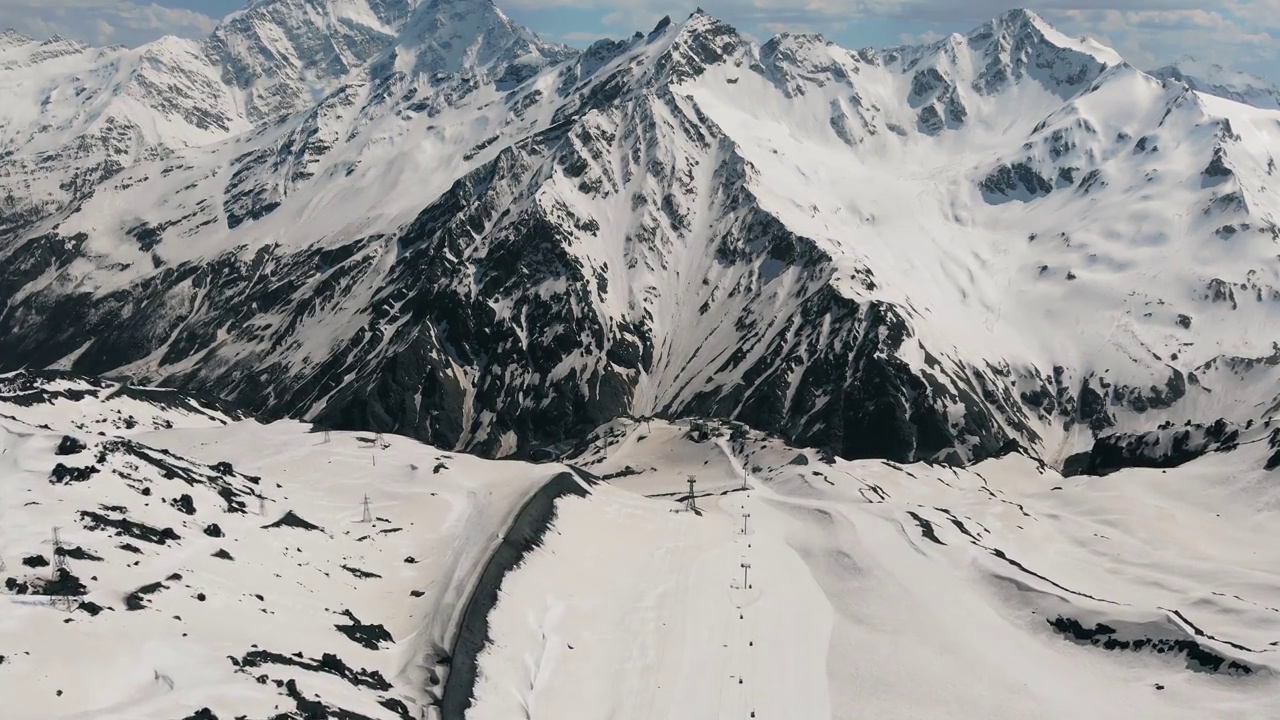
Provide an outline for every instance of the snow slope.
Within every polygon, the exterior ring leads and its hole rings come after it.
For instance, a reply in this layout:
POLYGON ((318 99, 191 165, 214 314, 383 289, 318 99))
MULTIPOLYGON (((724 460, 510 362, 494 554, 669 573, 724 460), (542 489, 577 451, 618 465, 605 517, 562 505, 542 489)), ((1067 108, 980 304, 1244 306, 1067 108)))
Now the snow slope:
MULTIPOLYGON (((185 718, 206 707, 217 717, 319 717, 317 706, 344 709, 363 718, 415 718, 439 691, 456 619, 480 567, 523 499, 562 467, 486 461, 441 451, 395 436, 378 445, 373 435, 313 432, 309 426, 289 421, 265 425, 249 419, 215 423, 193 418, 183 409, 136 400, 124 410, 140 417, 143 405, 163 420, 161 429, 104 427, 93 418, 110 412, 93 396, 61 401, 38 416, 45 428, 10 418, 14 395, 0 397, 0 557, 7 586, 0 598, 0 715, 13 720, 59 718, 185 718), (82 584, 65 613, 49 605, 53 528, 58 528, 72 580, 82 584), (269 526, 290 514, 316 528, 269 526), (361 522, 366 495, 373 522, 361 522), (66 445, 65 432, 83 447, 66 445)), ((68 381, 52 381, 42 386, 46 393, 71 393, 68 381)))
MULTIPOLYGON (((173 404, 151 407, 163 428, 122 433, 100 423, 102 400, 89 394, 43 413, 44 428, 13 418, 13 394, 0 399, 0 577, 0 714, 6 718, 108 720, 504 718, 885 717, 890 718, 1269 717, 1277 713, 1280 628, 1276 535, 1280 498, 1259 460, 1280 445, 1258 426, 1236 446, 1171 469, 1125 469, 1111 475, 1068 478, 1018 453, 964 467, 845 460, 793 447, 736 423, 617 420, 588 436, 567 460, 601 479, 555 501, 546 533, 500 581, 481 630, 476 679, 461 701, 440 702, 451 671, 468 663, 457 638, 485 565, 511 537, 518 509, 566 465, 490 461, 438 450, 403 437, 320 431, 296 421, 206 423, 173 404), (693 475, 698 512, 682 509, 693 475), (53 568, 55 527, 67 569, 53 568)), ((26 379, 49 395, 68 393, 69 379, 26 379)))
POLYGON ((484 679, 472 717, 487 718, 885 717, 890 718, 1268 717, 1280 711, 1275 690, 1280 624, 1273 549, 1279 496, 1261 477, 1252 451, 1240 450, 1171 471, 1125 471, 1115 476, 1066 479, 1018 454, 961 469, 823 458, 746 432, 722 426, 697 443, 686 426, 623 422, 606 429, 583 460, 597 473, 625 473, 588 497, 563 500, 548 543, 506 580, 493 620, 498 639, 480 660, 484 679), (700 515, 680 510, 688 473, 696 476, 700 515))

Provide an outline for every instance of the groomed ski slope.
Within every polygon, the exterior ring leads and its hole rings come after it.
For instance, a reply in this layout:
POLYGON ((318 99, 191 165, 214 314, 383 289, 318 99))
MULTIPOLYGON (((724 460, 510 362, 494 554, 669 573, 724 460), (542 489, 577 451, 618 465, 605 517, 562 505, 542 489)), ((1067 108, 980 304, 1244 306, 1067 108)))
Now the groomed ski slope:
POLYGON ((1239 477, 1258 464, 1215 455, 1174 471, 1131 470, 1104 478, 1063 478, 1018 455, 983 463, 970 470, 867 462, 822 464, 816 455, 757 439, 733 446, 724 440, 693 443, 682 426, 615 424, 606 457, 597 448, 584 459, 593 473, 642 472, 613 479, 589 497, 563 499, 547 543, 507 578, 491 620, 496 641, 481 657, 477 704, 468 718, 750 718, 1051 718, 1260 718, 1280 715, 1275 677, 1280 621, 1276 543, 1276 490, 1239 477), (1251 671, 1212 672, 1175 651, 1109 649, 1067 639, 1049 625, 1059 617, 1077 619, 1086 629, 1105 622, 1119 639, 1188 640, 1251 671), (696 475, 700 516, 680 510, 688 474, 696 475), (748 491, 742 491, 742 460, 748 465, 748 491), (744 590, 741 563, 749 563, 749 587, 744 590), (1019 568, 982 548, 998 549, 1019 568))

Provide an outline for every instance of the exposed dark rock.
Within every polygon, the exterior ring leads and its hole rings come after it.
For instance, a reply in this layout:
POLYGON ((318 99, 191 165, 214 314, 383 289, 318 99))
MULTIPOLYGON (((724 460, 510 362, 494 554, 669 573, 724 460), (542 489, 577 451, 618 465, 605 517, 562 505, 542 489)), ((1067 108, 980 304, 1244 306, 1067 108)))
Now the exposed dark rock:
POLYGON ((193 498, 188 494, 182 494, 176 499, 170 501, 171 505, 180 512, 187 515, 194 515, 196 511, 193 498))
POLYGON ((907 512, 915 521, 919 527, 923 536, 934 543, 940 545, 947 545, 938 538, 933 524, 927 519, 912 511, 907 512))
POLYGON ((74 560, 81 561, 86 561, 101 562, 103 559, 95 554, 79 546, 61 546, 55 550, 55 554, 74 560))
POLYGON ((95 617, 105 610, 103 607, 91 601, 81 601, 76 609, 89 615, 95 617))
POLYGON ((161 582, 155 582, 138 588, 128 595, 125 599, 126 609, 130 611, 136 611, 146 609, 148 605, 146 597, 161 591, 169 587, 161 582))
POLYGON ((363 624, 350 610, 345 610, 341 613, 350 620, 350 624, 338 624, 334 627, 354 642, 372 650, 381 650, 383 644, 389 644, 394 642, 390 633, 380 624, 363 624))
POLYGON ((324 529, 307 521, 296 514, 290 509, 278 520, 268 525, 264 526, 264 529, 271 529, 275 528, 288 527, 311 531, 317 531, 324 532, 324 529))
POLYGON ((32 568, 37 568, 48 567, 50 564, 47 558, 41 555, 34 555, 23 558, 22 563, 25 566, 32 568))
POLYGON ((380 579, 382 576, 372 572, 365 571, 361 569, 342 564, 342 568, 356 577, 362 579, 380 579))
POLYGON ((99 473, 99 468, 94 465, 79 467, 68 466, 58 462, 53 469, 50 475, 49 481, 53 484, 70 484, 84 482, 88 480, 95 474, 99 473))
POLYGON ((181 539, 172 528, 159 529, 142 523, 138 523, 125 518, 112 518, 100 513, 92 511, 79 511, 78 516, 87 529, 92 530, 113 529, 116 536, 125 536, 153 544, 164 545, 169 541, 176 541, 181 539))
POLYGON ((1099 622, 1092 628, 1087 628, 1075 619, 1058 616, 1051 620, 1047 620, 1048 624, 1060 633, 1076 641, 1109 650, 1150 651, 1159 654, 1178 653, 1186 656, 1188 668, 1195 671, 1233 675, 1251 675, 1255 670, 1247 664, 1226 658, 1194 640, 1188 639, 1138 637, 1122 638, 1117 629, 1099 622))
POLYGON ((73 455, 83 451, 88 448, 85 444, 76 438, 68 435, 63 437, 55 451, 55 454, 60 456, 73 455))
POLYGON ((1238 441, 1240 432, 1238 428, 1222 419, 1208 425, 1189 425, 1178 428, 1167 428, 1139 434, 1113 434, 1098 438, 1090 451, 1071 456, 1064 464, 1062 471, 1065 476, 1086 474, 1093 475, 1104 475, 1126 468, 1136 467, 1157 468, 1174 468, 1210 452, 1233 449, 1238 441))
POLYGON ((218 524, 214 523, 211 523, 205 527, 203 532, 207 537, 218 538, 224 537, 224 533, 218 524))
POLYGON ((326 673, 341 678, 356 688, 366 688, 378 691, 391 690, 391 685, 379 671, 354 670, 339 658, 331 653, 324 653, 319 660, 304 658, 300 652, 296 656, 288 656, 264 650, 252 650, 239 659, 231 658, 233 664, 243 672, 249 669, 273 664, 295 667, 314 672, 326 673))
POLYGON ((58 568, 52 580, 42 581, 38 584, 32 582, 32 594, 61 597, 84 596, 87 592, 87 588, 68 568, 58 568))

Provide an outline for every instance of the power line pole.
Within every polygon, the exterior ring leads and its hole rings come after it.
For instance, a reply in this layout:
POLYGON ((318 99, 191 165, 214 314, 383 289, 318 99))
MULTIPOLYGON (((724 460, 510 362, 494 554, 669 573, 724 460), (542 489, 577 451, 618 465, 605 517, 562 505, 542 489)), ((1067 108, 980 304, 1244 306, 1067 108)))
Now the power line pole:
POLYGON ((740 564, 744 571, 743 589, 749 589, 748 578, 748 572, 751 566, 750 563, 744 562, 740 564))
POLYGON ((370 503, 368 495, 366 494, 363 500, 363 510, 361 523, 372 523, 373 518, 370 507, 370 503))
POLYGON ((331 435, 330 431, 326 429, 324 432, 324 444, 328 444, 331 439, 331 435))
POLYGON ((65 553, 60 536, 60 528, 55 526, 52 530, 53 560, 50 582, 54 584, 56 593, 52 597, 51 603, 56 607, 67 610, 71 610, 71 598, 67 595, 63 584, 59 582, 63 575, 68 572, 65 553))
POLYGON ((743 513, 743 535, 746 535, 748 530, 748 520, 750 517, 750 513, 743 513))
POLYGON ((264 495, 258 494, 259 506, 259 513, 260 517, 265 517, 267 499, 264 495))
POLYGON ((689 492, 686 504, 686 509, 690 511, 697 512, 696 498, 695 491, 696 477, 693 475, 688 475, 689 492))
POLYGON ((52 531, 52 539, 54 562, 53 560, 52 579, 56 580, 58 576, 58 571, 66 569, 66 560, 60 537, 60 527, 54 527, 52 531))

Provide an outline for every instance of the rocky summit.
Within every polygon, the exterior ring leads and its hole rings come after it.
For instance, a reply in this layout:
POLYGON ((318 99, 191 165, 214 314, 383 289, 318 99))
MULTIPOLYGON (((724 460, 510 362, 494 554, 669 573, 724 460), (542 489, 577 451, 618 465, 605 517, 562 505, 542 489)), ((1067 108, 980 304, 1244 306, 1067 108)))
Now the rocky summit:
POLYGON ((1019 449, 1058 469, 1089 466, 1091 454, 1181 428, 1247 428, 1275 411, 1280 358, 1277 196, 1270 189, 1280 148, 1280 115, 1169 71, 1146 74, 1103 45, 1062 34, 1032 12, 1017 10, 929 45, 849 51, 814 35, 781 35, 759 44, 703 11, 579 51, 540 39, 485 0, 343 1, 341 15, 320 0, 263 0, 230 17, 203 42, 166 39, 132 50, 5 34, 0 40, 0 78, 15 93, 0 114, 0 370, 46 368, 207 393, 262 416, 299 418, 332 428, 393 432, 480 455, 538 457, 619 416, 732 420, 841 457, 962 464, 1019 449))

